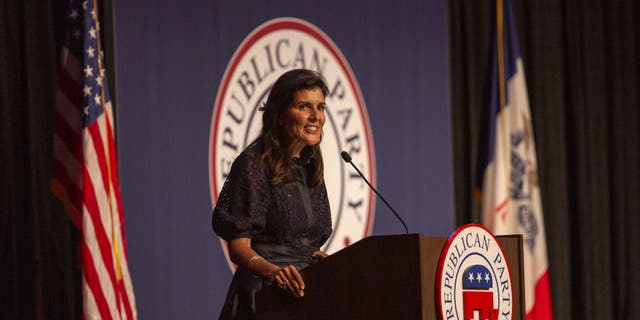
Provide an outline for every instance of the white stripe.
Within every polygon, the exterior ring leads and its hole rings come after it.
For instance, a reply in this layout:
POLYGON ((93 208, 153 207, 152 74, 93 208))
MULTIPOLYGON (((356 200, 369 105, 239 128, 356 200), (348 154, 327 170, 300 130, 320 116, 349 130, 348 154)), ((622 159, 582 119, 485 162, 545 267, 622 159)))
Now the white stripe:
MULTIPOLYGON (((532 309, 535 304, 535 285, 538 279, 544 272, 547 268, 546 240, 545 236, 539 186, 530 185, 528 192, 530 195, 530 206, 532 207, 538 229, 537 237, 533 253, 526 245, 524 252, 525 287, 526 307, 527 312, 532 309)), ((522 60, 518 57, 516 64, 517 71, 508 83, 509 92, 510 106, 514 111, 513 117, 510 121, 516 129, 523 129, 531 125, 528 97, 523 70, 522 60)), ((526 158, 531 160, 528 164, 527 171, 537 171, 536 155, 535 150, 535 142, 532 134, 531 139, 531 145, 529 148, 521 147, 521 154, 525 154, 526 158)), ((519 224, 515 223, 514 226, 517 232, 522 233, 526 232, 519 224)))
POLYGON ((109 101, 105 104, 104 111, 107 116, 112 129, 111 135, 114 136, 114 134, 113 130, 115 130, 114 126, 113 115, 112 106, 111 101, 109 101))
POLYGON ((85 241, 95 268, 96 273, 99 280, 99 288, 94 288, 97 290, 101 290, 105 298, 109 310, 113 319, 117 319, 117 307, 114 290, 107 268, 101 254, 100 248, 97 240, 93 222, 90 217, 87 207, 83 205, 83 236, 85 241))
POLYGON ((508 136, 508 122, 502 119, 509 111, 506 107, 504 112, 499 112, 495 118, 493 159, 487 166, 485 170, 483 185, 483 223, 488 226, 494 234, 507 234, 510 232, 504 228, 507 224, 502 224, 502 212, 510 208, 504 205, 504 209, 499 212, 496 211, 501 204, 509 197, 508 190, 507 172, 504 167, 510 164, 507 157, 509 150, 504 150, 504 146, 509 143, 507 137, 504 136, 506 132, 508 136), (503 129, 503 124, 506 124, 507 128, 503 129))
POLYGON ((83 300, 83 312, 86 319, 94 319, 98 320, 101 319, 100 313, 96 303, 95 298, 83 274, 82 280, 83 300))
POLYGON ((68 150, 67 145, 63 143, 62 138, 55 134, 54 133, 53 144, 53 151, 54 159, 61 163, 65 169, 72 183, 74 183, 78 190, 82 190, 82 183, 81 176, 82 170, 79 162, 72 153, 68 150))

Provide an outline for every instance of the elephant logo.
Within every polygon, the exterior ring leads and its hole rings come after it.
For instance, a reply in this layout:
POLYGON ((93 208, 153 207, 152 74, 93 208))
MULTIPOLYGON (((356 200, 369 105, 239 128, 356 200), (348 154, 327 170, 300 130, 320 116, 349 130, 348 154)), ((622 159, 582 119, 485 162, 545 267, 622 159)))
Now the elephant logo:
POLYGON ((487 268, 482 265, 473 265, 466 268, 463 274, 463 316, 465 320, 474 319, 474 312, 479 311, 479 319, 486 319, 493 320, 498 318, 498 309, 494 307, 493 278, 491 273, 487 268))

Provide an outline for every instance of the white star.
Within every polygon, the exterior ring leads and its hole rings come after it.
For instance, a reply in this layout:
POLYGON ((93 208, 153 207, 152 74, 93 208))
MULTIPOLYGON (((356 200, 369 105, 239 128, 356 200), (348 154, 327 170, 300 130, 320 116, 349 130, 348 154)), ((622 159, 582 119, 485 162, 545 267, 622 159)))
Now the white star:
POLYGON ((485 278, 483 279, 487 282, 489 282, 490 278, 488 273, 485 273, 485 278))
POLYGON ((101 103, 101 99, 99 98, 101 98, 97 93, 94 98, 95 103, 96 105, 100 105, 101 103))
POLYGON ((88 64, 84 70, 86 76, 89 77, 93 76, 93 70, 88 64))
POLYGON ((82 6, 84 7, 82 8, 86 10, 87 9, 88 1, 84 1, 82 6))
POLYGON ((96 81, 99 86, 102 87, 103 85, 103 76, 98 76, 97 78, 96 76, 96 81))
POLYGON ((481 280, 482 280, 481 274, 479 273, 477 273, 477 275, 476 279, 480 281, 481 280))
POLYGON ((85 106, 84 110, 84 114, 87 115, 89 114, 89 106, 85 106))
POLYGON ((91 12, 92 17, 95 21, 97 18, 97 10, 94 8, 91 12))
POLYGON ((473 282, 474 278, 472 273, 470 271, 469 276, 469 278, 467 278, 471 281, 469 282, 473 282))
POLYGON ((74 9, 76 8, 72 9, 70 15, 69 13, 69 18, 73 19, 74 20, 78 17, 78 13, 76 9, 74 9))
POLYGON ((88 47, 86 51, 88 56, 92 58, 93 56, 94 58, 94 53, 95 49, 91 46, 88 47))
POLYGON ((96 29, 94 27, 90 27, 92 28, 89 31, 90 37, 92 38, 96 38, 96 29))
POLYGON ((91 94, 91 87, 90 87, 86 85, 85 84, 83 91, 85 96, 90 96, 91 94))

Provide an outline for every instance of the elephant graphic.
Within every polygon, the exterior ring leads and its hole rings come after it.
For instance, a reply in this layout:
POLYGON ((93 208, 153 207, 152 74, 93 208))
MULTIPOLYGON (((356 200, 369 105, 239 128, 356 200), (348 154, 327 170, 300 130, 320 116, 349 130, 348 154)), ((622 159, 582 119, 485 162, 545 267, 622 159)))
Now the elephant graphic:
POLYGON ((498 309, 494 307, 493 279, 492 274, 485 266, 479 265, 473 265, 466 268, 463 274, 463 300, 464 320, 474 319, 474 312, 479 311, 479 319, 484 320, 494 320, 498 319, 498 309))

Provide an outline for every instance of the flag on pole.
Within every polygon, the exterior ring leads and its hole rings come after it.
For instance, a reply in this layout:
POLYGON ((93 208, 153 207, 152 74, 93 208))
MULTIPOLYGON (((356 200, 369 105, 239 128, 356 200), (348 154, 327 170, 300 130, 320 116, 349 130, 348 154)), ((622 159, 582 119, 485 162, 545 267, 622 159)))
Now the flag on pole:
POLYGON ((497 30, 492 78, 492 86, 487 145, 485 151, 485 158, 481 160, 484 168, 482 182, 482 216, 483 224, 496 234, 523 234, 524 242, 524 274, 526 313, 526 320, 543 319, 552 319, 552 311, 545 232, 538 179, 536 153, 523 65, 518 46, 515 25, 510 0, 497 0, 497 30))
POLYGON ((66 211, 74 224, 81 232, 79 247, 82 275, 83 319, 137 319, 137 314, 133 289, 128 267, 123 214, 118 177, 117 159, 114 138, 113 115, 104 68, 97 0, 71 0, 66 18, 67 40, 62 49, 57 89, 51 189, 53 193, 64 205, 66 211))

